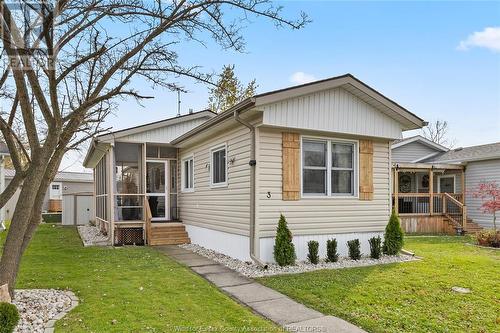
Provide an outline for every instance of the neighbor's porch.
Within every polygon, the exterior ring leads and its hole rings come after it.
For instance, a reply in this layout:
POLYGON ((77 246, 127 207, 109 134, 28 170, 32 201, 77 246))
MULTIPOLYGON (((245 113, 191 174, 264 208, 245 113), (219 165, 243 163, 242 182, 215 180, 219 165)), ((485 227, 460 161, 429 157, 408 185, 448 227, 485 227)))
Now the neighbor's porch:
POLYGON ((156 236, 160 235, 165 238, 177 237, 175 241, 184 242, 188 241, 187 235, 179 222, 179 209, 177 204, 178 186, 177 149, 167 144, 147 143, 113 142, 94 170, 96 214, 96 221, 102 231, 110 235, 113 244, 151 244, 156 236))
POLYGON ((465 201, 465 179, 463 166, 450 164, 404 163, 393 164, 393 196, 392 201, 394 209, 398 212, 403 227, 407 233, 446 233, 450 234, 461 233, 467 229, 467 210, 465 201))

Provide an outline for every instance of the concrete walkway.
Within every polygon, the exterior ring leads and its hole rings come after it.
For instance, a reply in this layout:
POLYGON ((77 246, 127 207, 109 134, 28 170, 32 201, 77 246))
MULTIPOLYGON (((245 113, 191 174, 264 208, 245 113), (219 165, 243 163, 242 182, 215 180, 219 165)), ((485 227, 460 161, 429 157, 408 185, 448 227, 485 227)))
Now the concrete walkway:
POLYGON ((154 246, 158 251, 185 265, 216 286, 238 302, 249 307, 255 312, 274 322, 295 332, 361 333, 365 331, 339 318, 322 314, 303 305, 272 289, 266 287, 212 260, 174 245, 167 246, 154 246))

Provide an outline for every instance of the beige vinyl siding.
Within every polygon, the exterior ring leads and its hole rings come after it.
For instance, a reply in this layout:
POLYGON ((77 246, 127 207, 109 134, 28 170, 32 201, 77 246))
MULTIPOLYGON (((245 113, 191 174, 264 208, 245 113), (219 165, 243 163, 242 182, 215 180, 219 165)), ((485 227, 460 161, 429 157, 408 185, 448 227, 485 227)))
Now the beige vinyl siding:
MULTIPOLYGON (((194 192, 183 192, 179 188, 179 203, 181 220, 186 224, 247 236, 249 228, 250 170, 249 162, 250 152, 250 137, 248 129, 241 125, 215 135, 209 139, 190 147, 180 149, 179 161, 181 168, 183 159, 189 156, 194 156, 194 192), (227 144, 226 159, 227 165, 227 187, 210 187, 210 149, 220 145, 227 144), (230 162, 234 159, 234 163, 230 162)), ((184 180, 180 178, 179 185, 184 180)))
MULTIPOLYGON (((500 185, 500 159, 491 160, 474 162, 469 162, 466 167, 465 179, 466 183, 466 202, 468 214, 468 217, 472 218, 474 222, 476 222, 484 227, 491 228, 493 227, 493 218, 492 214, 485 214, 479 209, 482 204, 481 199, 473 197, 471 192, 475 190, 480 183, 493 181, 500 185)), ((497 218, 497 226, 500 225, 500 215, 497 218)))
POLYGON ((349 92, 341 88, 336 88, 328 90, 284 100, 276 103, 266 105, 261 107, 264 112, 263 121, 264 125, 294 128, 298 128, 329 132, 346 133, 356 135, 379 137, 397 139, 401 137, 401 124, 349 92))
POLYGON ((395 163, 402 162, 400 163, 407 162, 413 162, 418 159, 425 157, 438 152, 438 150, 434 149, 419 142, 412 142, 405 145, 392 149, 392 162, 395 163))
MULTIPOLYGON (((382 231, 387 223, 390 211, 390 180, 389 141, 374 141, 373 170, 374 196, 372 201, 362 201, 355 197, 349 198, 326 197, 322 198, 302 198, 297 201, 282 201, 282 156, 281 131, 267 128, 260 128, 258 139, 258 200, 258 226, 260 238, 274 235, 280 213, 285 215, 293 233, 297 235, 311 235, 341 233, 368 232, 382 231), (268 199, 268 192, 272 197, 268 199)), ((350 137, 355 140, 359 137, 350 137)))

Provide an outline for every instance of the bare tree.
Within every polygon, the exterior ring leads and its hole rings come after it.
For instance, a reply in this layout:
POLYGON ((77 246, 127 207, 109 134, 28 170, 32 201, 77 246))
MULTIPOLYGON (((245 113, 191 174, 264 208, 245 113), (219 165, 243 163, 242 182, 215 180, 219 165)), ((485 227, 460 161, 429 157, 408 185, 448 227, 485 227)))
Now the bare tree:
POLYGON ((449 138, 448 133, 448 121, 437 120, 434 122, 430 122, 427 126, 422 129, 423 136, 431 141, 446 147, 451 148, 456 144, 456 140, 452 138, 449 138))
POLYGON ((208 40, 214 41, 224 49, 245 50, 242 28, 254 18, 266 18, 279 27, 300 28, 309 21, 303 12, 297 19, 285 19, 280 9, 267 0, 44 0, 35 1, 19 0, 14 3, 0 0, 0 25, 2 60, 0 75, 1 101, 5 112, 0 119, 0 130, 10 151, 17 175, 0 197, 2 207, 22 181, 20 197, 15 208, 0 262, 0 285, 7 284, 12 295, 21 257, 41 220, 43 197, 59 166, 62 158, 68 150, 75 149, 89 138, 105 130, 102 126, 104 118, 116 109, 118 98, 132 98, 138 101, 152 97, 142 93, 140 87, 135 87, 133 80, 139 78, 154 86, 173 90, 181 88, 177 80, 184 76, 210 85, 211 75, 204 73, 199 65, 182 64, 178 54, 180 43, 197 42, 203 47, 208 40), (29 148, 25 149, 21 137, 12 129, 16 119, 22 123, 25 137, 29 148))

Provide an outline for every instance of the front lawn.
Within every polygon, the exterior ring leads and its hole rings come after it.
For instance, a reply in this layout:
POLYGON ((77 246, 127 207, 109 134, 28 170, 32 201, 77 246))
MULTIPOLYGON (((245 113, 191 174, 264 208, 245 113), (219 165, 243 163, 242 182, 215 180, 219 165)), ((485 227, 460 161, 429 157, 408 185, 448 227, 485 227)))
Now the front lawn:
MULTIPOLYGON (((275 328, 271 323, 255 315, 220 292, 214 287, 188 269, 176 263, 148 247, 101 248, 83 248, 75 228, 47 225, 41 225, 23 259, 20 274, 16 288, 46 288, 69 289, 76 293, 80 300, 80 305, 67 316, 57 323, 56 332, 175 332, 177 326, 188 326, 193 328, 206 329, 210 326, 218 328, 222 331, 234 328, 248 327, 267 328, 271 331, 275 328)), ((5 237, 5 232, 0 234, 0 245, 5 237)))
POLYGON ((343 318, 371 332, 500 332, 500 251, 479 248, 465 244, 466 239, 455 237, 407 237, 404 249, 411 250, 425 259, 416 262, 337 270, 324 270, 295 275, 274 276, 260 279, 261 282, 321 312, 343 318), (470 288, 473 292, 469 294, 457 294, 450 289, 454 286, 470 288))

